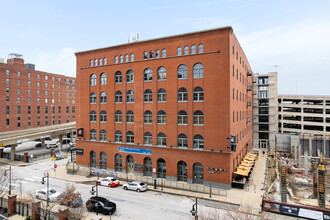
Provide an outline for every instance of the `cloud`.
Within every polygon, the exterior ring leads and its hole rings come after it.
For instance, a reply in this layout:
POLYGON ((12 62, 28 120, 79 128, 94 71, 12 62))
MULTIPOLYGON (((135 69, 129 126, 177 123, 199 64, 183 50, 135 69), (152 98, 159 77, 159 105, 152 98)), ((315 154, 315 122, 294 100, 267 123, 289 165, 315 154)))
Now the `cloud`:
POLYGON ((330 78, 328 64, 330 60, 330 45, 328 41, 330 38, 330 27, 330 21, 324 19, 307 20, 297 23, 288 24, 281 26, 269 28, 248 34, 237 34, 240 41, 241 45, 247 56, 254 72, 265 73, 275 71, 274 65, 278 65, 279 79, 279 93, 295 93, 295 88, 296 80, 299 81, 300 88, 298 92, 304 94, 310 94, 321 95, 330 94, 328 87, 324 82, 328 82, 330 78))
POLYGON ((36 64, 36 69, 38 70, 45 71, 50 73, 61 74, 75 77, 76 75, 76 59, 74 54, 77 50, 73 48, 64 48, 62 49, 48 53, 43 53, 38 56, 37 57, 35 64, 36 64))

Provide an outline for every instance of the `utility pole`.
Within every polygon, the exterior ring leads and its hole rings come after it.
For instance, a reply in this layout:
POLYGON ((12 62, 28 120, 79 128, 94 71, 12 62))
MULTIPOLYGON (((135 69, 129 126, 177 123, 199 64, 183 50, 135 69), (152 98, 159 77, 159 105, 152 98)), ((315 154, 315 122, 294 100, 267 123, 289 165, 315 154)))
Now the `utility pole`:
POLYGON ((8 194, 11 195, 11 165, 9 165, 9 189, 8 194))

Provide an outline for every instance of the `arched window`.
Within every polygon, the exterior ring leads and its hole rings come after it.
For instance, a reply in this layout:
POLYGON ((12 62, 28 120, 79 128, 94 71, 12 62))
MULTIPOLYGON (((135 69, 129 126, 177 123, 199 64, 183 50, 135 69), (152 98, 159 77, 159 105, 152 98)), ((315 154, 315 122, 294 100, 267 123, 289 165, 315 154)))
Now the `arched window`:
POLYGON ((121 64, 122 62, 123 64, 123 55, 120 55, 119 59, 121 64))
POLYGON ((184 55, 188 55, 189 53, 189 48, 186 44, 186 46, 184 46, 184 55))
POLYGON ((106 131, 102 129, 100 132, 100 141, 107 141, 106 135, 106 131))
POLYGON ((147 124, 152 124, 152 112, 148 110, 144 112, 144 123, 147 124))
POLYGON ((152 59, 154 58, 154 52, 151 50, 149 53, 149 58, 152 59))
POLYGON ((143 54, 143 59, 148 59, 148 52, 144 51, 143 54))
POLYGON ((148 89, 144 91, 144 101, 145 103, 152 102, 152 91, 149 89, 148 89))
POLYGON ((90 77, 90 85, 92 86, 96 85, 97 81, 97 78, 95 74, 92 74, 90 77))
POLYGON ((118 109, 115 113, 115 123, 121 123, 122 121, 122 112, 119 110, 118 109))
POLYGON ((118 70, 115 74, 115 83, 118 84, 118 83, 122 83, 122 73, 119 71, 118 70))
POLYGON ((178 172, 177 177, 178 175, 178 181, 188 182, 187 181, 187 164, 183 161, 179 161, 178 164, 178 172))
POLYGON ((99 66, 102 66, 102 58, 99 58, 99 66))
POLYGON ((162 49, 162 58, 166 58, 166 49, 162 49))
POLYGON ((128 70, 126 74, 126 81, 127 83, 134 82, 134 72, 132 70, 128 70))
POLYGON ((182 54, 182 49, 183 48, 179 47, 177 49, 177 56, 181 56, 182 54))
POLYGON ((115 103, 121 103, 122 101, 122 92, 121 91, 117 91, 115 94, 115 103))
POLYGON ((187 148, 187 136, 184 134, 179 134, 178 137, 178 147, 181 148, 187 148))
POLYGON ((90 96, 90 104, 96 104, 96 93, 92 92, 90 96))
POLYGON ((130 61, 133 62, 134 60, 134 54, 132 52, 130 55, 130 61))
POLYGON ((178 124, 181 125, 187 125, 187 113, 185 111, 181 110, 180 112, 179 110, 178 117, 178 124))
POLYGON ((101 152, 100 155, 100 169, 107 169, 107 157, 105 152, 101 152))
POLYGON ((193 139, 193 148, 196 149, 204 149, 204 140, 202 136, 200 135, 195 135, 193 139))
POLYGON ((196 87, 193 92, 193 100, 196 101, 204 101, 204 92, 202 88, 200 87, 196 87))
POLYGON ((166 112, 162 110, 160 110, 157 115, 157 124, 166 124, 166 112))
POLYGON ((118 63, 118 56, 115 56, 115 63, 118 63))
POLYGON ((187 68, 186 66, 182 64, 182 65, 179 66, 178 69, 177 73, 178 77, 178 79, 187 79, 188 74, 187 72, 187 68))
POLYGON ((107 65, 107 58, 105 56, 103 59, 103 65, 107 65))
POLYGON ((126 123, 134 123, 134 112, 130 110, 128 112, 127 110, 126 117, 126 123))
POLYGON ((102 85, 106 85, 107 83, 107 77, 105 73, 102 73, 100 77, 100 84, 102 85))
POLYGON ((96 122, 96 113, 94 110, 90 112, 90 122, 96 122))
POLYGON ((152 145, 152 134, 150 132, 146 132, 144 135, 144 144, 147 145, 152 145))
POLYGON ((90 65, 92 68, 93 64, 93 59, 91 59, 90 61, 90 65))
POLYGON ((122 142, 122 132, 118 130, 115 132, 115 142, 122 142))
POLYGON ((100 122, 104 122, 103 123, 107 121, 107 115, 106 111, 102 110, 100 113, 100 122))
POLYGON ((134 101, 134 92, 132 90, 128 90, 130 91, 127 91, 126 96, 126 102, 129 103, 133 103, 134 101))
POLYGON ((162 146, 166 146, 166 135, 165 134, 161 132, 161 133, 158 134, 157 139, 157 145, 162 146))
POLYGON ((158 58, 160 58, 160 51, 157 49, 155 53, 155 57, 158 58))
POLYGON ((193 78, 203 78, 204 76, 204 69, 202 64, 200 63, 198 63, 194 65, 193 70, 193 78))
POLYGON ((121 172, 122 170, 122 157, 121 155, 117 153, 115 156, 115 171, 117 171, 121 172))
POLYGON ((198 53, 203 53, 204 51, 204 49, 203 44, 199 44, 198 47, 198 53))
POLYGON ((191 54, 196 54, 196 47, 197 46, 193 45, 191 47, 191 54))
POLYGON ((125 62, 129 62, 129 58, 128 54, 125 54, 125 62))
POLYGON ((134 133, 132 131, 128 131, 126 135, 126 142, 129 143, 134 143, 134 133))
POLYGON ((100 97, 100 104, 106 104, 107 102, 107 96, 106 92, 101 92, 100 97))
POLYGON ((178 102, 186 102, 187 100, 187 90, 185 88, 181 87, 178 91, 178 102))
POLYGON ((152 81, 152 70, 150 68, 146 68, 144 71, 144 81, 152 81))
POLYGON ((160 80, 158 81, 162 80, 166 80, 166 68, 164 67, 159 67, 157 71, 157 80, 160 80))
POLYGON ((162 88, 158 90, 157 95, 157 101, 160 102, 166 102, 166 90, 162 88))
POLYGON ((157 160, 157 177, 160 178, 164 178, 165 180, 166 176, 166 163, 164 159, 161 158, 157 160))
POLYGON ((96 130, 94 129, 93 128, 90 132, 90 140, 92 141, 96 141, 96 130))
POLYGON ((96 58, 94 61, 95 66, 98 66, 98 60, 96 58))
POLYGON ((197 110, 197 111, 194 112, 193 119, 193 124, 196 125, 204 125, 204 115, 202 111, 197 110))

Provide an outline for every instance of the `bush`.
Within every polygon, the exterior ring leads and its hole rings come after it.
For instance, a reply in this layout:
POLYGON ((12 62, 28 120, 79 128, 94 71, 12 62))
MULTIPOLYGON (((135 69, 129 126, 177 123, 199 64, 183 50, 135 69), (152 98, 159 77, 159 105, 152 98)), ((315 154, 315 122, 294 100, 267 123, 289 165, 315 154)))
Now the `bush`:
POLYGON ((30 220, 32 218, 30 216, 26 216, 25 220, 30 220))

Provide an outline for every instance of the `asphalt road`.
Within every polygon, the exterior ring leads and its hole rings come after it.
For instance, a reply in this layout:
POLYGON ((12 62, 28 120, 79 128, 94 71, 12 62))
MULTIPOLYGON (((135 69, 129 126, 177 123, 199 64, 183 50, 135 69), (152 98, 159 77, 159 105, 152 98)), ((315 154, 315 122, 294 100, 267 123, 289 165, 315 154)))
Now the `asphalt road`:
MULTIPOLYGON (((139 193, 134 191, 129 191, 123 190, 121 186, 111 188, 103 186, 99 186, 98 189, 99 196, 102 196, 116 203, 117 205, 117 209, 113 216, 113 219, 193 219, 189 211, 191 210, 194 203, 194 199, 185 197, 166 194, 161 194, 157 192, 149 191, 139 193)), ((13 192, 25 194, 29 192, 34 192, 38 189, 46 188, 46 184, 42 186, 41 181, 42 177, 46 171, 53 168, 54 162, 49 159, 46 159, 36 164, 24 167, 12 167, 13 175, 20 178, 20 181, 15 183, 12 189, 13 192)), ((85 201, 91 196, 90 192, 93 185, 80 184, 75 184, 78 192, 80 192, 84 201, 85 201)), ((50 188, 53 188, 61 192, 63 191, 67 182, 59 179, 51 178, 50 181, 50 188)), ((219 211, 201 204, 198 207, 201 212, 210 213, 212 212, 219 211)), ((59 165, 67 163, 67 159, 66 159, 55 162, 59 165)))

